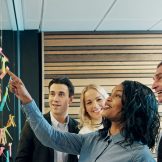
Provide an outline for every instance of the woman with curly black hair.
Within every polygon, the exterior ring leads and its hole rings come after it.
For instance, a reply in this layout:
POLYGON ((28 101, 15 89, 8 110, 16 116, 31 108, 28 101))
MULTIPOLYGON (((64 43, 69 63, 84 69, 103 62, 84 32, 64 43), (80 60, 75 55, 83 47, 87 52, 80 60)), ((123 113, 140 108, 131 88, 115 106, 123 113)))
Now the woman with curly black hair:
POLYGON ((127 145, 133 145, 135 141, 144 144, 142 145, 146 145, 150 148, 153 149, 154 146, 158 136, 156 135, 159 133, 160 121, 158 111, 158 105, 155 97, 154 94, 151 89, 140 83, 135 81, 124 81, 119 85, 114 88, 111 95, 107 100, 106 104, 102 113, 102 115, 104 118, 103 123, 104 121, 104 129, 100 130, 100 134, 103 138, 107 136, 108 131, 110 136, 111 135, 119 133, 124 137, 124 140, 121 142, 122 146, 126 144, 127 145))
POLYGON ((30 123, 31 127, 39 140, 45 145, 63 152, 78 155, 80 154, 79 162, 147 162, 155 162, 155 161, 151 154, 150 149, 154 147, 155 141, 157 137, 160 123, 159 119, 158 108, 155 96, 151 89, 144 85, 138 82, 132 81, 125 81, 118 85, 112 90, 112 94, 107 100, 105 105, 102 109, 102 115, 104 119, 104 128, 101 130, 87 134, 75 134, 67 132, 61 132, 56 130, 49 124, 44 119, 42 115, 34 101, 26 89, 22 81, 12 73, 8 70, 8 74, 12 77, 12 81, 10 83, 10 88, 21 101, 23 105, 22 109, 26 114, 27 118, 30 123))

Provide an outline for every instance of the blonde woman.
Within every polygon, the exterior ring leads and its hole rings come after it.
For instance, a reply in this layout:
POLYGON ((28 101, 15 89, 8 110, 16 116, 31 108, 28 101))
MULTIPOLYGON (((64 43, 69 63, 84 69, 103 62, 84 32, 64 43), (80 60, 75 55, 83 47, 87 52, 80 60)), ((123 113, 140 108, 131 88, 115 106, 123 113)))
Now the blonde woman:
POLYGON ((102 122, 101 109, 104 107, 106 99, 108 96, 108 95, 105 89, 100 86, 93 84, 89 84, 91 85, 86 86, 83 90, 81 94, 80 101, 80 115, 79 113, 80 119, 80 124, 79 126, 80 130, 79 134, 89 133, 96 130, 104 128, 103 127, 102 122))

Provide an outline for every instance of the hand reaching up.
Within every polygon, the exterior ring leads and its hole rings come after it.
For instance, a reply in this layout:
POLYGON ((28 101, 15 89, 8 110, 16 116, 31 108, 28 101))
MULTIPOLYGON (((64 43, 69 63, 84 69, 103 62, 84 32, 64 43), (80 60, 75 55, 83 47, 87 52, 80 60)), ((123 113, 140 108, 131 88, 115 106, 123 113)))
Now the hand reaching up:
POLYGON ((9 88, 11 92, 15 94, 17 98, 21 100, 22 104, 26 104, 32 101, 32 97, 31 96, 25 87, 25 86, 21 80, 20 78, 19 78, 8 69, 6 69, 6 72, 10 75, 11 79, 9 83, 9 88))

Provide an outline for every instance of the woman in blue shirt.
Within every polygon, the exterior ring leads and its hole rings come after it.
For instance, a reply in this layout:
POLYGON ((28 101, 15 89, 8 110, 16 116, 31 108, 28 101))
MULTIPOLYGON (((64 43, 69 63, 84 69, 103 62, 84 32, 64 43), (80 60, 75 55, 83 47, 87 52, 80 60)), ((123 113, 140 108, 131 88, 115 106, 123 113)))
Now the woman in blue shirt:
POLYGON ((138 82, 134 81, 125 81, 118 85, 112 90, 112 94, 108 98, 102 110, 103 122, 104 127, 102 130, 87 134, 76 134, 65 132, 60 132, 56 130, 47 123, 44 119, 42 115, 34 101, 26 89, 22 81, 12 73, 9 71, 6 72, 11 76, 12 80, 10 83, 10 88, 21 101, 23 105, 22 108, 26 115, 30 123, 31 127, 39 140, 45 145, 63 152, 66 152, 72 154, 80 154, 79 162, 102 162, 106 161, 111 162, 153 162, 155 161, 150 151, 154 146, 159 130, 160 123, 159 119, 158 108, 155 96, 151 89, 144 85, 138 82))

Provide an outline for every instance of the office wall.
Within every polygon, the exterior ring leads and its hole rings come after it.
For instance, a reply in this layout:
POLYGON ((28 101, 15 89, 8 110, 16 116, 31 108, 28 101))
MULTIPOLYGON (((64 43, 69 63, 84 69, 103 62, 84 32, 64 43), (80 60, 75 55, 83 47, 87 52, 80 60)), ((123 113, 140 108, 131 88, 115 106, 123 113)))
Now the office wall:
MULTIPOLYGON (((157 65, 162 59, 162 33, 108 33, 104 32, 96 33, 53 33, 45 32, 44 35, 43 47, 44 55, 43 53, 44 61, 43 69, 44 77, 44 103, 45 107, 42 111, 46 112, 49 110, 48 101, 48 84, 51 79, 56 76, 67 76, 71 79, 75 86, 75 98, 73 103, 70 108, 69 112, 74 118, 78 118, 78 114, 79 106, 80 99, 79 99, 81 91, 86 84, 95 83, 101 85, 110 93, 112 88, 124 80, 135 80, 143 83, 150 87, 153 81, 152 78, 155 71, 157 65)), ((162 104, 158 110, 162 113, 162 104)))

